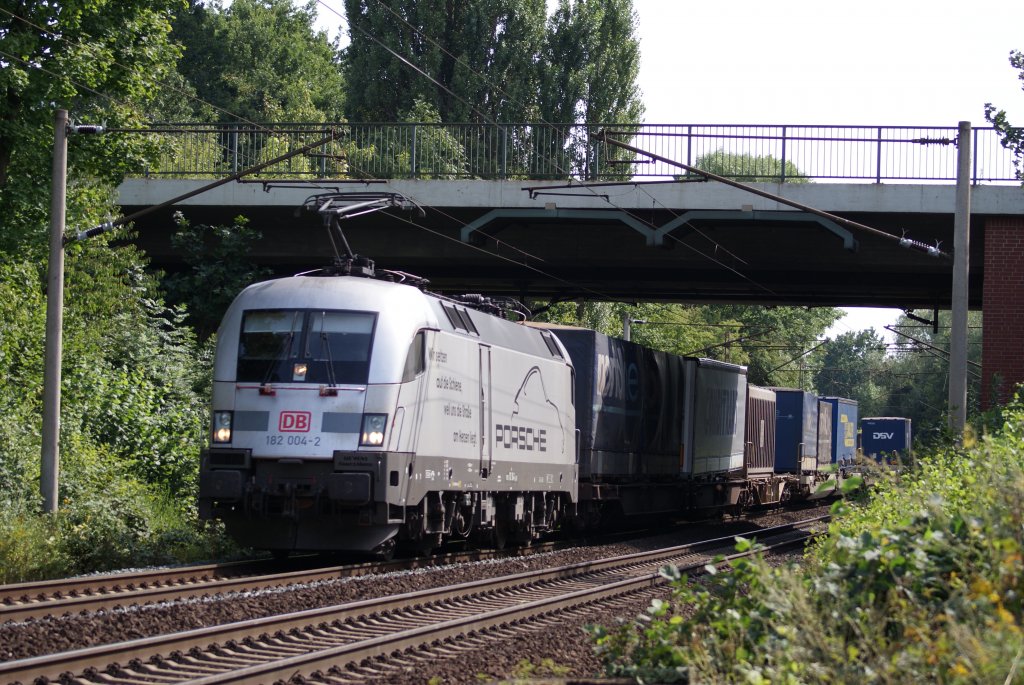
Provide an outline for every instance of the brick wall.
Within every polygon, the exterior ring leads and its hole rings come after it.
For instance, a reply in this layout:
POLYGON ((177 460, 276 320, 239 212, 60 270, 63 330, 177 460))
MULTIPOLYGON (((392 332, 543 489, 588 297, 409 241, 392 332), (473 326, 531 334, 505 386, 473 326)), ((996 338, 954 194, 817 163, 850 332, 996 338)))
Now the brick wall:
POLYGON ((986 219, 984 230, 985 241, 983 303, 982 406, 988 408, 996 401, 1006 401, 1016 384, 1024 382, 1024 217, 992 217, 986 219))

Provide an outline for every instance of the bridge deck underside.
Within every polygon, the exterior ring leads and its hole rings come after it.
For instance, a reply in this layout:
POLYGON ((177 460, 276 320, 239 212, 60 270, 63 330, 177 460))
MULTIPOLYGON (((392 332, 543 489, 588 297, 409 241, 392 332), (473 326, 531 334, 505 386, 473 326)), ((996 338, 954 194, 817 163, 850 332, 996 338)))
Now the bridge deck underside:
MULTIPOLYGON (((498 216, 480 225, 465 242, 462 229, 487 214, 479 208, 431 207, 424 218, 396 210, 363 216, 342 222, 352 250, 375 260, 378 266, 412 273, 429 279, 433 290, 503 294, 519 297, 641 301, 730 302, 824 306, 949 307, 952 261, 900 247, 897 242, 854 230, 855 251, 839 233, 815 221, 757 218, 695 219, 672 230, 659 247, 610 211, 607 219, 498 216)), ((194 206, 182 209, 192 223, 226 223, 242 212, 262 234, 251 258, 282 276, 326 265, 333 261, 331 245, 321 219, 313 214, 296 217, 290 207, 243 208, 194 206)), ((862 213, 845 217, 899 236, 903 234, 952 252, 952 215, 862 213)), ((138 223, 139 243, 157 266, 173 272, 183 266, 170 244, 171 210, 153 213, 138 223)), ((982 299, 983 217, 975 217, 972 228, 970 290, 972 307, 980 307, 982 299)), ((647 226, 661 227, 680 213, 634 210, 629 214, 647 226)))

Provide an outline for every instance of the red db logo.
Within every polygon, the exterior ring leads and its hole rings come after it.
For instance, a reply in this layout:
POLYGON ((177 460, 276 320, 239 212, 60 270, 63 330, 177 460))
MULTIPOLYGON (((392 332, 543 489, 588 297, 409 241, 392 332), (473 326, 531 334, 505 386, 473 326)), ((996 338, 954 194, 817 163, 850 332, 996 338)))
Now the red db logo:
POLYGON ((311 412, 301 412, 288 411, 280 413, 278 430, 281 432, 306 432, 310 431, 311 417, 311 412))

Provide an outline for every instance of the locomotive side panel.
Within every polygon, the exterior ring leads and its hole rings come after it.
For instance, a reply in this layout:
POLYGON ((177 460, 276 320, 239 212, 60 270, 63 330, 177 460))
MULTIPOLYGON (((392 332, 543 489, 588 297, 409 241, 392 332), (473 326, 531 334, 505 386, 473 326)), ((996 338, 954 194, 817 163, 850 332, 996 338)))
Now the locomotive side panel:
POLYGON ((536 491, 561 491, 576 499, 576 474, 571 369, 563 360, 544 359, 479 340, 440 332, 431 338, 418 421, 410 431, 416 436, 414 468, 408 502, 415 503, 428 492, 437 490, 536 491))

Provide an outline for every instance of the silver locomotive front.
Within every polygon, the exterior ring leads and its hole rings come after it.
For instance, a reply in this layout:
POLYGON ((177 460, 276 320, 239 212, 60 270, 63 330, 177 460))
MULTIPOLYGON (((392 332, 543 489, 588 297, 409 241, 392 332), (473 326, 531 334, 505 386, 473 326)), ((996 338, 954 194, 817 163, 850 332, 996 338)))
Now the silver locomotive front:
POLYGON ((259 283, 244 290, 231 306, 220 327, 214 370, 213 425, 210 448, 203 455, 200 477, 200 516, 223 519, 231 533, 244 545, 273 550, 375 550, 395 536, 401 517, 389 517, 387 489, 401 487, 409 457, 387 451, 396 444, 394 413, 401 384, 422 371, 423 335, 417 333, 430 325, 431 312, 418 290, 363 278, 297 277, 259 283), (346 469, 335 468, 344 460, 346 469))
POLYGON ((440 300, 413 287, 356 277, 294 277, 257 284, 243 291, 228 310, 219 330, 214 372, 211 445, 201 458, 199 505, 201 517, 222 519, 230 533, 243 545, 283 552, 294 550, 336 550, 388 554, 400 540, 426 549, 449 537, 468 537, 471 532, 511 533, 527 537, 555 526, 576 499, 576 469, 571 365, 562 347, 550 335, 440 300))

